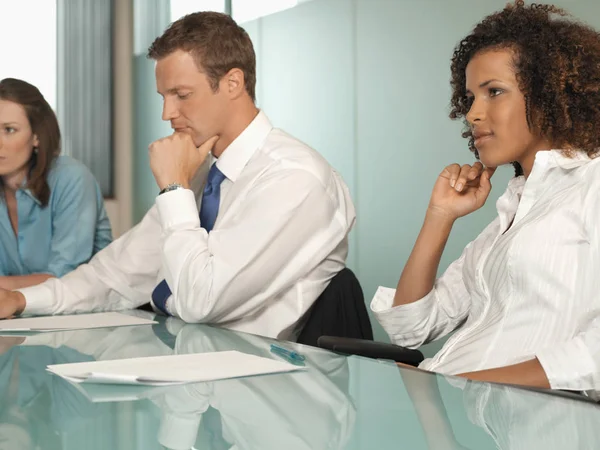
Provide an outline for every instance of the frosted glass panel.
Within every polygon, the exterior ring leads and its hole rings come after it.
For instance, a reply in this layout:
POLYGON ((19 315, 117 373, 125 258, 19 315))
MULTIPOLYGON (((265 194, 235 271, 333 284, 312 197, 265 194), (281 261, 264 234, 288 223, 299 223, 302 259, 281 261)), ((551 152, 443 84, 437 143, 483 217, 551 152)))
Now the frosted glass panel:
POLYGON ((232 17, 240 24, 254 20, 294 7, 298 5, 298 0, 232 0, 232 17))
POLYGON ((175 21, 187 14, 199 11, 208 11, 225 12, 225 0, 170 0, 171 10, 171 21, 175 21))

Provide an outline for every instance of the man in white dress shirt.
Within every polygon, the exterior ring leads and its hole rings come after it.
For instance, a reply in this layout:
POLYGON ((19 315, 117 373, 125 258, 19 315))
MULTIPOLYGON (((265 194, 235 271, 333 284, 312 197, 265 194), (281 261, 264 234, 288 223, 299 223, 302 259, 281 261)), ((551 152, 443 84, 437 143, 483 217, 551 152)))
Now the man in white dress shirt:
POLYGON ((0 318, 23 314, 45 315, 135 308, 151 300, 155 309, 190 322, 214 323, 237 330, 286 339, 296 338, 302 318, 336 273, 344 267, 348 249, 347 237, 355 219, 355 212, 347 187, 341 178, 317 152, 272 125, 266 115, 255 107, 255 55, 249 35, 227 15, 211 12, 198 12, 176 21, 150 47, 148 56, 156 60, 156 88, 164 100, 163 120, 169 120, 175 133, 150 145, 150 164, 160 191, 155 204, 139 224, 86 264, 62 278, 15 292, 0 291, 0 318))

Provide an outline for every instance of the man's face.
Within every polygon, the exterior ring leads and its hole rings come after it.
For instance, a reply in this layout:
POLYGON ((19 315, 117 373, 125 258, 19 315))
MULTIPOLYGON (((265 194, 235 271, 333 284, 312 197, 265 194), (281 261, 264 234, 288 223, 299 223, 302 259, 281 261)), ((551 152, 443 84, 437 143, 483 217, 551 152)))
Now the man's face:
POLYGON ((206 75, 200 70, 191 54, 181 50, 178 50, 157 61, 155 72, 158 93, 163 97, 163 108, 162 119, 171 123, 171 127, 176 131, 189 134, 197 147, 208 139, 223 132, 228 115, 229 100, 223 88, 214 92, 206 75))

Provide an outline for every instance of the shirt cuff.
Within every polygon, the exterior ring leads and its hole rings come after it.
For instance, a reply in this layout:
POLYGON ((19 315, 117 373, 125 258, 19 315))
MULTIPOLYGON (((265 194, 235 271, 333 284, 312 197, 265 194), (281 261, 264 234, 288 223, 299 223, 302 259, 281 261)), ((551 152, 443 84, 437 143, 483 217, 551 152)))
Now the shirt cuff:
MULTIPOLYGON (((54 313, 53 308, 54 304, 53 297, 53 290, 48 286, 48 282, 41 284, 16 290, 24 295, 26 302, 25 308, 22 315, 50 315, 54 313)), ((56 280, 47 280, 51 282, 56 280)))
POLYGON ((391 314, 396 313, 401 311, 403 316, 407 314, 414 315, 414 312, 419 312, 425 309, 428 313, 430 305, 434 300, 434 295, 433 290, 425 296, 417 301, 393 307, 393 301, 396 291, 395 289, 388 288, 380 286, 376 292, 371 303, 371 309, 374 313, 391 314))
POLYGON ((423 323, 424 318, 428 318, 434 306, 435 299, 435 295, 433 290, 424 297, 414 302, 407 304, 393 307, 393 300, 396 290, 383 287, 379 287, 371 303, 371 309, 379 322, 390 337, 393 343, 406 347, 413 348, 420 346, 427 337, 427 334, 417 328, 423 323))
POLYGON ((159 195, 156 199, 156 203, 163 231, 181 225, 187 225, 196 228, 200 227, 199 213, 193 191, 186 189, 178 189, 159 195))
POLYGON ((580 337, 576 337, 563 345, 546 349, 536 354, 536 356, 543 368, 549 381, 550 385, 554 389, 559 389, 580 391, 595 390, 600 390, 600 380, 598 377, 596 364, 584 342, 580 337))
POLYGON ((165 304, 165 308, 170 318, 171 317, 177 317, 171 306, 172 306, 173 302, 173 295, 172 295, 166 300, 165 304))
POLYGON ((392 308, 393 303, 393 299, 397 290, 380 286, 377 290, 372 300, 371 305, 371 310, 374 312, 380 312, 392 308))

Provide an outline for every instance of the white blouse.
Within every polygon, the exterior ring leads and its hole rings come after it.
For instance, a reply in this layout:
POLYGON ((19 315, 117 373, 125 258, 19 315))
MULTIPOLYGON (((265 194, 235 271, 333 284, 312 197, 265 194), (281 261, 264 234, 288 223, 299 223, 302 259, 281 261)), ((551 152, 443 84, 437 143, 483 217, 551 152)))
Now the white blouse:
POLYGON ((451 264, 428 295, 414 303, 392 307, 395 290, 380 287, 371 304, 372 310, 395 344, 414 348, 458 330, 434 357, 423 362, 420 368, 448 374, 454 374, 511 365, 537 357, 544 369, 552 387, 558 389, 600 391, 600 159, 591 159, 582 151, 569 158, 558 150, 538 152, 533 169, 526 182, 522 176, 511 180, 506 191, 497 203, 498 216, 475 240, 468 244, 460 258, 451 264))

